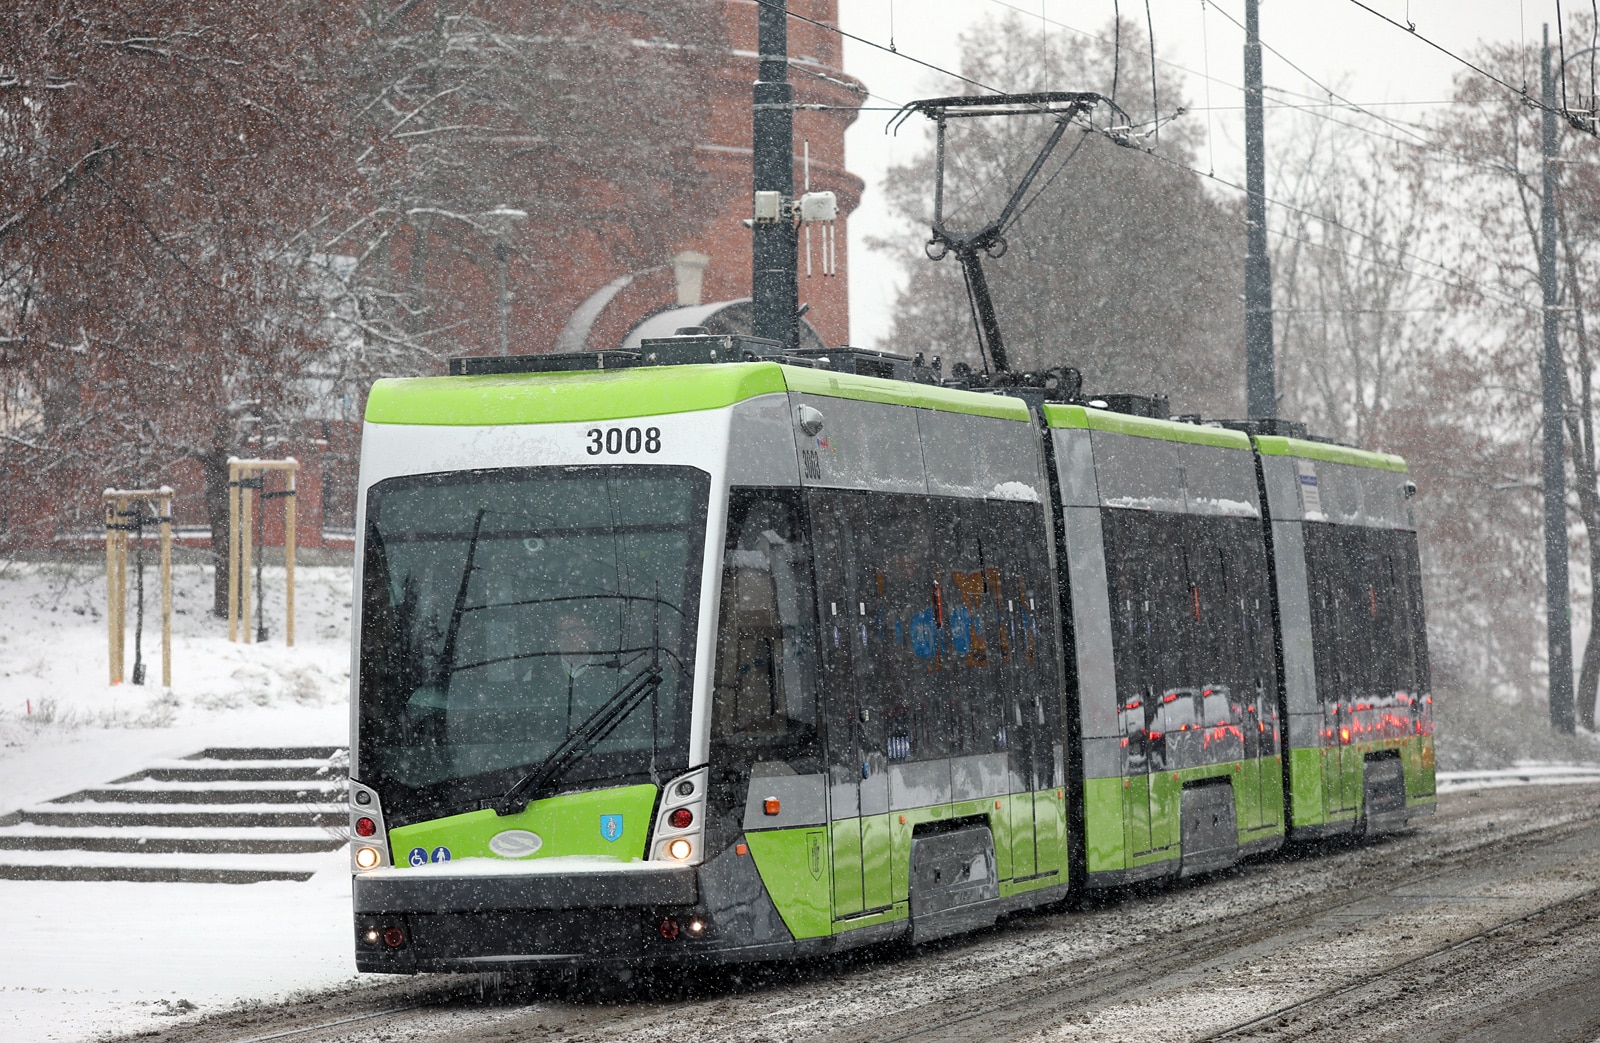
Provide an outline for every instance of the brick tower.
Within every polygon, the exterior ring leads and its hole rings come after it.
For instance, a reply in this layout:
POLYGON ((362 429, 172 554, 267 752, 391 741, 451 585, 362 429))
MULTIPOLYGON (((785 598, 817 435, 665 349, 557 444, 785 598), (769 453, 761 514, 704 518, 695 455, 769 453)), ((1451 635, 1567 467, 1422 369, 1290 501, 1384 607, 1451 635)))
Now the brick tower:
MULTIPOLYGON (((729 31, 729 51, 720 69, 710 125, 684 129, 699 136, 695 147, 712 218, 667 257, 638 257, 632 270, 595 265, 575 266, 559 300, 546 300, 543 315, 563 315, 561 329, 531 329, 516 322, 520 308, 513 306, 513 326, 519 334, 515 351, 616 348, 641 320, 675 306, 738 300, 751 294, 751 232, 743 222, 751 215, 751 86, 756 77, 758 4, 752 0, 722 0, 729 31)), ((827 29, 791 18, 788 33, 795 102, 795 182, 798 194, 805 184, 805 156, 808 152, 811 189, 837 193, 840 218, 835 227, 838 274, 824 278, 820 268, 820 236, 813 236, 813 275, 806 277, 805 239, 801 240, 800 301, 810 306, 805 318, 827 346, 849 342, 846 218, 859 203, 863 182, 845 169, 844 135, 865 95, 860 83, 842 72, 841 37, 827 29)), ((789 11, 831 26, 836 20, 837 0, 789 0, 789 11)))

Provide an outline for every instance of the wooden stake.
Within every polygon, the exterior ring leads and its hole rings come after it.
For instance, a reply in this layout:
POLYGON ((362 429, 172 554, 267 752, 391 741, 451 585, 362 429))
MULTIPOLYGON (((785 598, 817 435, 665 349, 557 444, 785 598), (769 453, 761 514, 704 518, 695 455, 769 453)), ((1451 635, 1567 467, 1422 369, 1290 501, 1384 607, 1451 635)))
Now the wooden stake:
POLYGON ((157 489, 120 490, 107 489, 104 494, 106 524, 107 600, 109 677, 111 685, 120 684, 125 678, 127 575, 132 511, 132 505, 137 503, 141 514, 146 503, 152 504, 160 529, 163 687, 171 686, 171 623, 172 609, 171 532, 173 489, 164 485, 157 489))
POLYGON ((228 640, 236 643, 239 603, 239 574, 238 570, 240 509, 239 469, 235 461, 229 460, 229 496, 228 597, 228 640))
MULTIPOLYGON (((241 562, 239 587, 241 599, 240 614, 243 644, 253 643, 252 622, 252 584, 251 569, 253 561, 253 490, 245 485, 240 490, 241 517, 240 522, 240 558, 241 562)), ((240 482, 244 481, 245 470, 241 467, 240 482)))
POLYGON ((162 603, 162 683, 164 688, 170 688, 172 683, 171 664, 172 577, 171 532, 173 491, 165 488, 157 503, 160 514, 160 540, 162 603))

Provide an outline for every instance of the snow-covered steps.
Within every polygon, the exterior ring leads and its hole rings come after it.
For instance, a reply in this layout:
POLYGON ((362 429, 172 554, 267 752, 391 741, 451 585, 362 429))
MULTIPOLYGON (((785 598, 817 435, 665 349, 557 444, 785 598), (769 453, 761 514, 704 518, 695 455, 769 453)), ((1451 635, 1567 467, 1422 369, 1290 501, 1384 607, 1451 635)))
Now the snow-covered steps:
POLYGON ((344 750, 332 747, 306 748, 209 748, 185 758, 158 762, 138 772, 0 817, 0 879, 163 881, 235 883, 310 879, 328 852, 344 846, 346 824, 344 750))

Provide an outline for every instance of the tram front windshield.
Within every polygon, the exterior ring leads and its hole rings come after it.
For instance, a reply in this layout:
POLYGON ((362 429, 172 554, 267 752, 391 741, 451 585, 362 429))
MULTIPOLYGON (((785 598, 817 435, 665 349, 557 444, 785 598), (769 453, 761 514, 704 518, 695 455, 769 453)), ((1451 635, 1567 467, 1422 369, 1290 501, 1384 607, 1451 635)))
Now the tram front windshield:
POLYGON ((362 599, 358 771, 380 794, 390 826, 491 805, 574 736, 585 740, 584 721, 659 666, 661 682, 552 784, 550 792, 640 781, 686 769, 695 633, 702 567, 708 476, 692 468, 616 466, 487 470, 395 478, 377 484, 368 492, 362 599))

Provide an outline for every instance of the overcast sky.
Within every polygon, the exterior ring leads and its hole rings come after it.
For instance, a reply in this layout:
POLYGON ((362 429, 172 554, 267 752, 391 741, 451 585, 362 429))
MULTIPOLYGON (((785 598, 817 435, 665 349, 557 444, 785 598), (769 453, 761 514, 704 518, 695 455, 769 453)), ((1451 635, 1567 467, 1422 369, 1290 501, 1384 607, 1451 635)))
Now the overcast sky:
MULTIPOLYGON (((1462 64, 1428 45, 1421 37, 1464 56, 1481 40, 1538 41, 1543 22, 1555 23, 1555 0, 1364 0, 1368 6, 1398 21, 1415 23, 1416 36, 1382 21, 1350 0, 1262 0, 1261 39, 1315 79, 1339 91, 1346 98, 1401 118, 1413 119, 1449 98, 1454 76, 1468 72, 1462 64)), ((1098 33, 1111 24, 1114 0, 838 0, 842 29, 886 47, 892 39, 898 55, 846 40, 845 69, 863 81, 874 96, 869 105, 897 104, 940 91, 937 75, 899 54, 955 70, 960 64, 959 36, 967 27, 1015 9, 1052 34, 1098 33)), ((1214 164, 1218 176, 1242 182, 1242 32, 1227 16, 1243 23, 1245 0, 1149 0, 1158 57, 1183 71, 1191 127, 1206 129, 1200 165, 1214 164)), ((887 113, 864 111, 847 137, 848 167, 867 181, 862 205, 850 219, 852 342, 869 347, 886 334, 895 291, 894 268, 866 250, 864 237, 891 232, 879 187, 884 170, 921 148, 918 133, 884 134, 887 113)), ((1269 51, 1264 62, 1269 107, 1276 87, 1306 95, 1323 95, 1319 87, 1269 51)), ((1137 0, 1120 0, 1123 16, 1144 26, 1144 5, 1137 0)), ((1266 140, 1270 167, 1273 123, 1269 109, 1266 140)), ((1537 90, 1537 68, 1528 70, 1531 88, 1537 90)), ((1569 55, 1586 45, 1568 40, 1569 55)), ((1145 42, 1124 40, 1124 47, 1145 47, 1145 42)), ((1061 84, 1059 89, 1080 89, 1085 85, 1061 84)), ((1582 0, 1568 0, 1567 14, 1582 0)))

